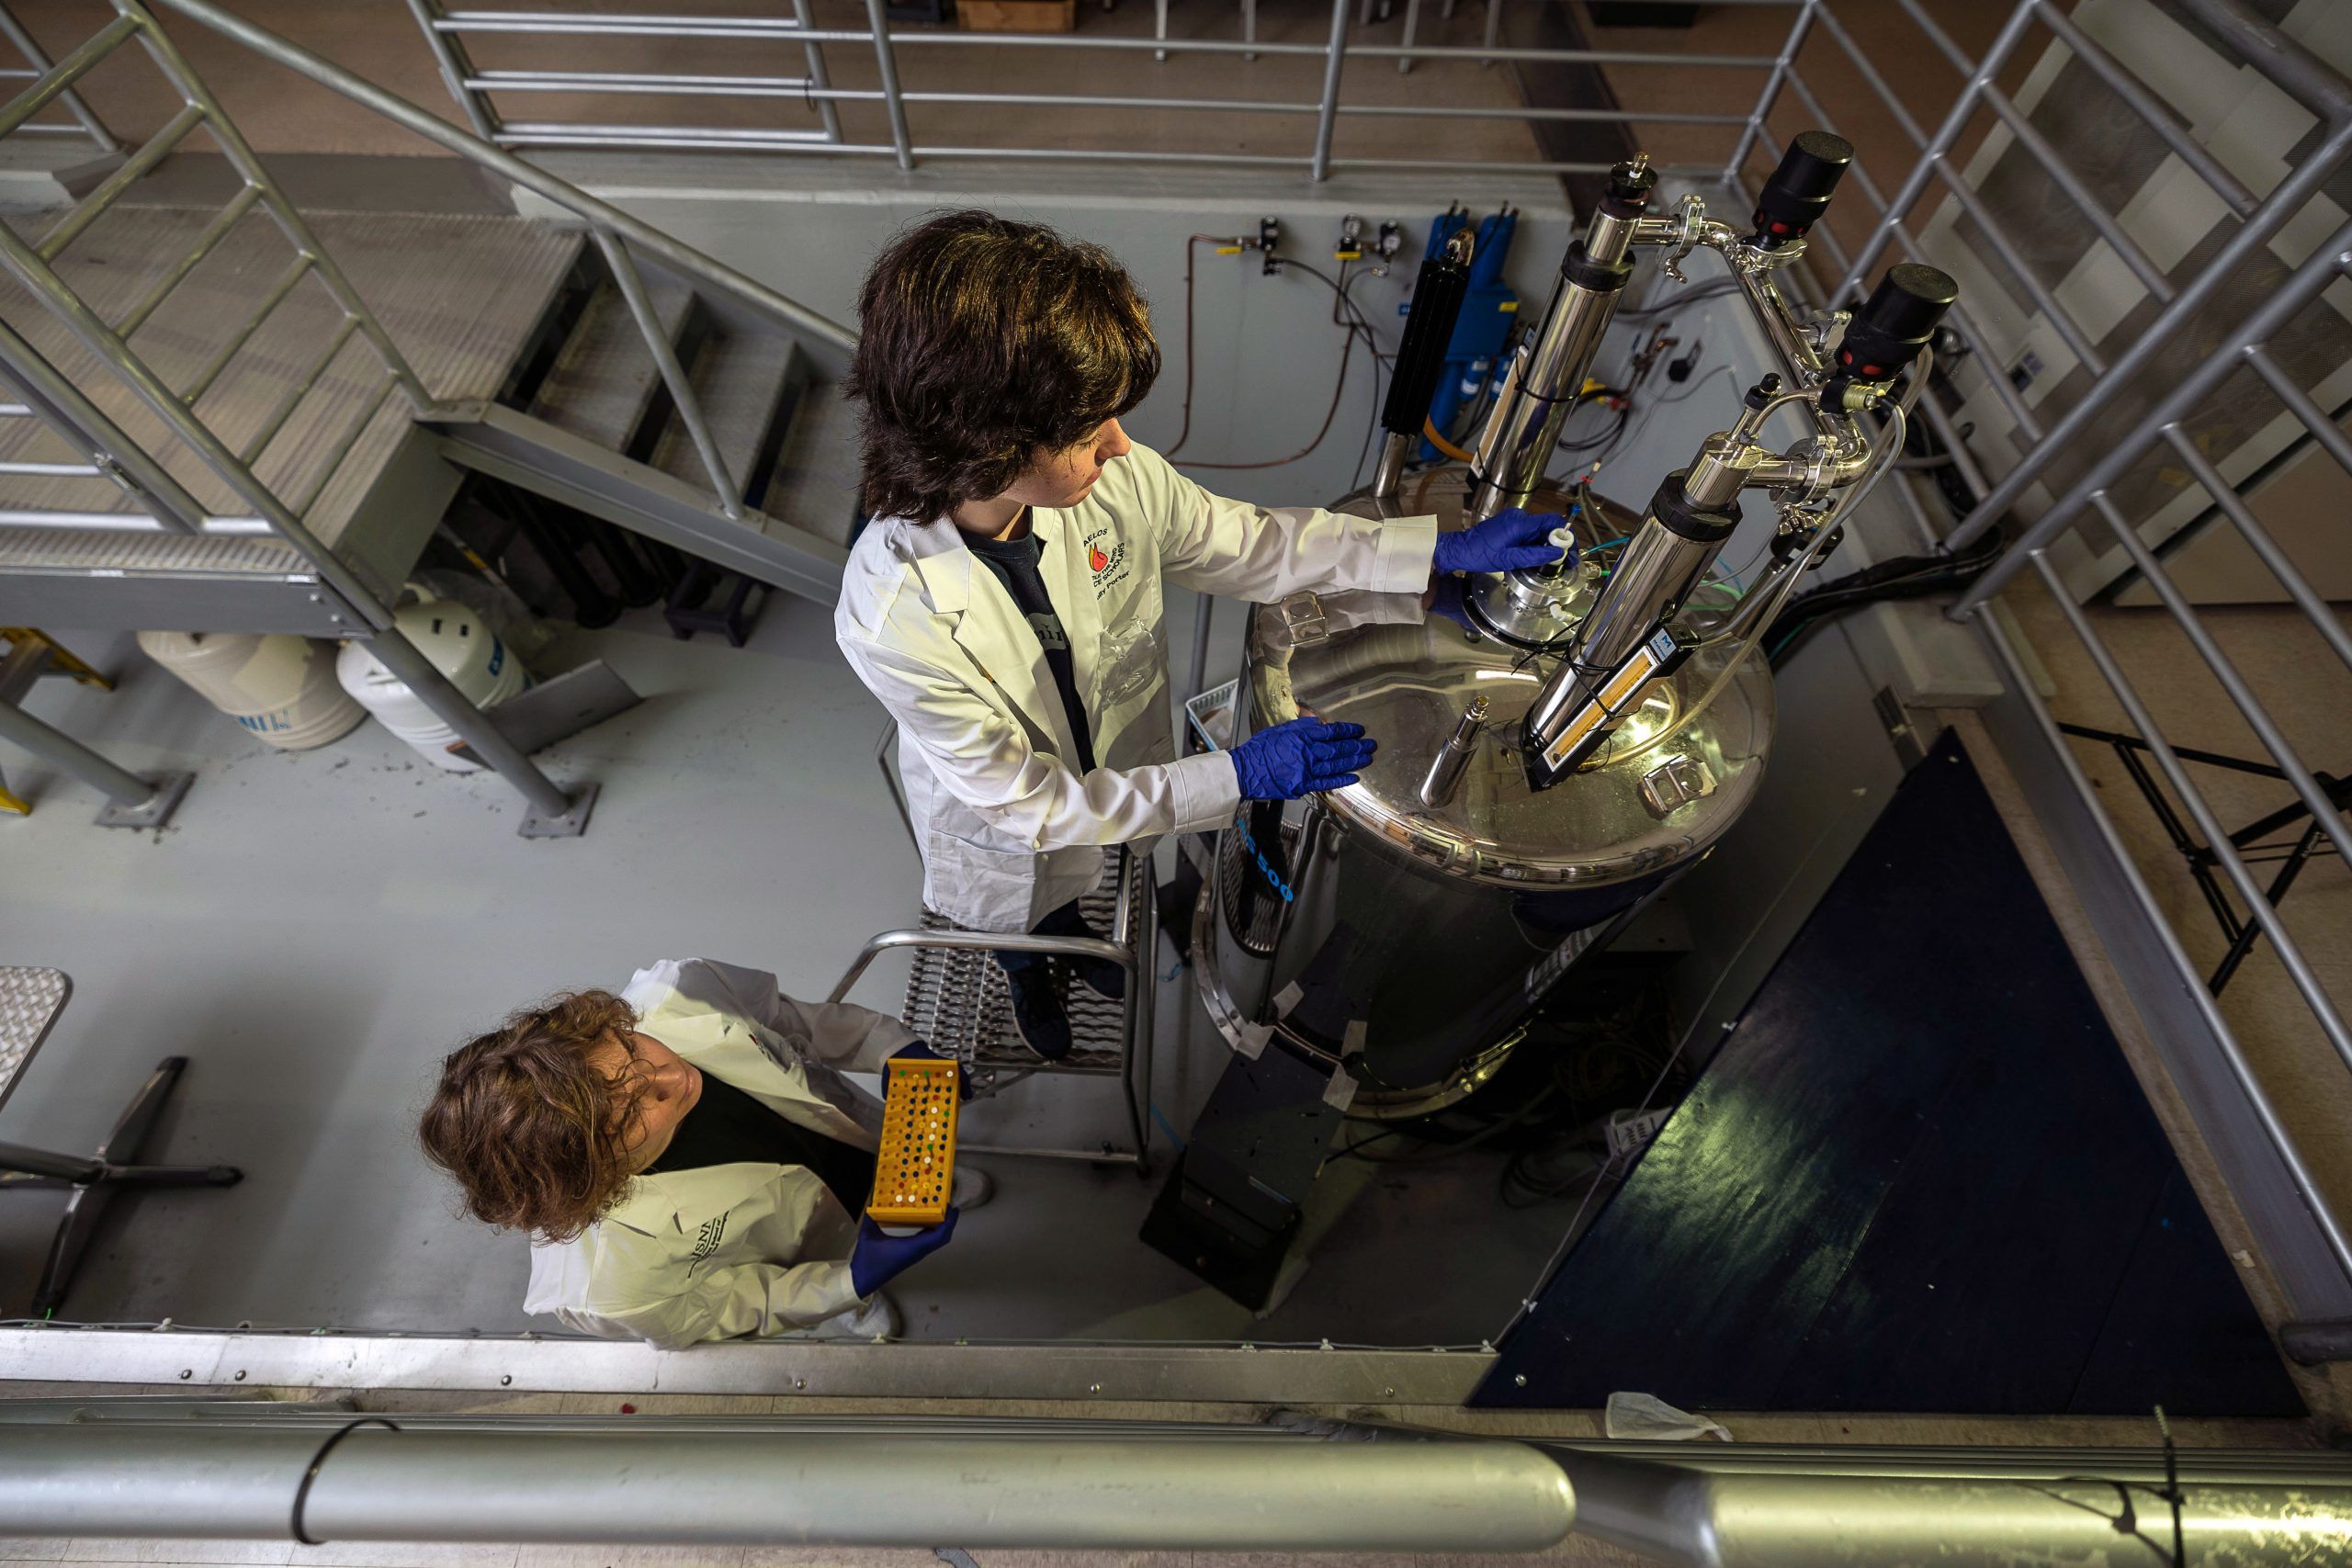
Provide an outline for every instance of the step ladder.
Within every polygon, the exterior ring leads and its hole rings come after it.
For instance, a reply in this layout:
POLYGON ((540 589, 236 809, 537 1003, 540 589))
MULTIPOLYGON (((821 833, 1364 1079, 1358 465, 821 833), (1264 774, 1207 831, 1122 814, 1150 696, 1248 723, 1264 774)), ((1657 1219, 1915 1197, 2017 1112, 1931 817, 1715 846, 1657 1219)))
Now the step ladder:
POLYGON ((1114 1136, 1075 1144, 1010 1145, 963 1142, 966 1153, 1079 1159, 1132 1165, 1140 1174, 1149 1171, 1148 1105, 1156 996, 1157 908, 1150 856, 1120 845, 1105 852, 1103 875, 1079 902, 1089 927, 1108 936, 1085 938, 974 931, 925 908, 918 927, 883 931, 870 938, 827 998, 842 1002, 881 953, 904 949, 914 955, 900 1016, 907 1026, 938 1051, 966 1064, 978 1098, 990 1098, 1030 1077, 1091 1077, 1117 1078, 1123 1093, 1128 1141, 1123 1147, 1114 1136), (1026 1049, 1012 1030, 1010 984, 993 954, 1005 950, 1100 959, 1119 964, 1126 976, 1126 997, 1114 1002, 1072 984, 1065 1004, 1074 1043, 1069 1055, 1048 1063, 1026 1049))
POLYGON ((556 837, 583 830, 594 786, 559 789, 394 628, 391 604, 468 473, 484 474, 755 581, 830 604, 837 596, 854 515, 855 457, 845 407, 816 368, 854 344, 844 329, 589 195, 203 0, 159 1, 493 171, 567 214, 565 221, 497 216, 297 210, 141 0, 107 0, 115 18, 0 107, 0 140, 23 130, 100 62, 135 42, 182 107, 74 207, 0 222, 0 618, 129 630, 247 631, 358 638, 531 804, 521 831, 556 837), (200 131, 225 156, 240 186, 219 209, 144 205, 138 181, 200 131))

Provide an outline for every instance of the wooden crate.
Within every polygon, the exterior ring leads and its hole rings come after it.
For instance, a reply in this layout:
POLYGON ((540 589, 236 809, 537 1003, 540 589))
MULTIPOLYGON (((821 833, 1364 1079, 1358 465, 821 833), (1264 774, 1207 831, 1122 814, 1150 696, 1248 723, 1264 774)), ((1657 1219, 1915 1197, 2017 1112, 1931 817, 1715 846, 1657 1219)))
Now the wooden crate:
POLYGON ((996 31, 1069 32, 1075 29, 1076 0, 957 0, 958 24, 967 30, 996 31))

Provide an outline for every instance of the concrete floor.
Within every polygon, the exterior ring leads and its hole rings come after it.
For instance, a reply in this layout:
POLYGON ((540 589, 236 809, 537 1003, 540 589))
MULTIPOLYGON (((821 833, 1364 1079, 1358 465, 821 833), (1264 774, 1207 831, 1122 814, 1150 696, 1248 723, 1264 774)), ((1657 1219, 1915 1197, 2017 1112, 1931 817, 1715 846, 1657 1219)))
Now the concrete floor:
MULTIPOLYGON (((872 767, 883 716, 837 657, 829 615, 801 600, 775 597, 744 651, 636 624, 569 637, 537 662, 549 672, 601 654, 647 695, 645 705, 543 757, 552 776, 603 784, 592 831, 580 840, 525 841, 513 834, 520 802, 492 776, 443 774, 372 723, 321 751, 271 752, 118 639, 57 634, 125 679, 113 695, 48 682, 28 705, 135 770, 194 770, 198 781, 171 828, 140 835, 95 829, 86 789, 8 757, 8 778, 37 807, 30 818, 1 818, 0 956, 67 970, 76 997, 0 1116, 0 1137, 70 1149, 94 1145, 146 1069, 170 1052, 194 1060, 159 1145, 167 1158, 240 1164, 248 1179, 233 1190, 141 1193, 113 1214, 61 1318, 503 1332, 553 1325, 521 1313, 525 1244, 453 1216, 450 1188, 417 1154, 411 1131, 440 1055, 512 1008, 558 988, 618 984, 650 957, 701 953, 774 968, 793 995, 822 997, 870 932, 914 922, 921 892, 917 862, 872 767)), ((1475 1346, 1507 1320, 1556 1244, 1575 1202, 1515 1212, 1493 1201, 1499 1157, 1476 1155, 1413 1172, 1342 1161, 1327 1185, 1315 1263, 1284 1307, 1261 1322, 1135 1239, 1158 1180, 1078 1162, 997 1159, 1002 1195, 897 1291, 911 1337, 1316 1340, 1475 1346), (1408 1292, 1388 1289, 1402 1258, 1444 1255, 1449 1268, 1408 1292), (1474 1224, 1482 1239, 1474 1258, 1448 1245, 1474 1224)), ((1109 1080, 1033 1077, 971 1115, 971 1141, 1125 1142, 1123 1110, 1109 1080)), ((1155 1103, 1184 1129, 1225 1060, 1165 945, 1155 1103)), ((56 1205, 51 1195, 20 1194, 0 1206, 0 1312, 21 1311, 56 1205)), ((857 998, 895 1013, 904 968, 879 963, 857 998)))

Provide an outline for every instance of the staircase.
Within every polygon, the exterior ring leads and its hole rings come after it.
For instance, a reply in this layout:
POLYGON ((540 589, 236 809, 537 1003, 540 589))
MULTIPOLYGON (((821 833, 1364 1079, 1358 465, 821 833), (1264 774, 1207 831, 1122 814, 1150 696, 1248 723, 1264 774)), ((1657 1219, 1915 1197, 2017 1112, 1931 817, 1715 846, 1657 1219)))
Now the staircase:
MULTIPOLYGON (((279 299, 288 247, 266 216, 245 211, 140 325, 132 346, 200 417, 378 597, 394 598, 468 468, 481 469, 760 581, 831 603, 854 516, 854 467, 837 392, 813 379, 806 352, 776 327, 718 307, 686 282, 651 273, 646 288, 741 501, 731 517, 710 485, 686 423, 605 260, 581 231, 515 219, 418 214, 308 214, 316 231, 437 403, 422 415, 401 400, 331 296, 304 278, 279 299), (225 359, 241 322, 266 318, 225 359)), ((0 618, 136 629, 290 631, 351 637, 360 627, 294 545, 274 536, 230 487, 17 279, 0 280, 0 318, 163 466, 205 509, 208 525, 196 536, 156 530, 137 496, 98 472, 67 435, 30 417, 0 418, 0 618)), ((56 275, 101 318, 122 320, 195 248, 216 212, 117 205, 57 260, 56 275)), ((39 213, 15 225, 27 239, 55 218, 39 213)))
POLYGON ((0 108, 0 138, 70 95, 82 75, 134 39, 185 107, 71 209, 10 217, 0 229, 0 621, 129 629, 284 632, 369 639, 379 657, 534 804, 526 833, 574 833, 585 821, 584 797, 559 791, 399 635, 390 608, 469 470, 535 493, 726 570, 830 604, 837 595, 854 516, 854 449, 841 397, 816 375, 805 344, 848 346, 846 331, 618 210, 212 5, 159 0, 503 175, 574 219, 295 209, 141 0, 109 0, 117 17, 0 108), (198 130, 222 152, 242 183, 220 208, 142 204, 140 180, 198 130))

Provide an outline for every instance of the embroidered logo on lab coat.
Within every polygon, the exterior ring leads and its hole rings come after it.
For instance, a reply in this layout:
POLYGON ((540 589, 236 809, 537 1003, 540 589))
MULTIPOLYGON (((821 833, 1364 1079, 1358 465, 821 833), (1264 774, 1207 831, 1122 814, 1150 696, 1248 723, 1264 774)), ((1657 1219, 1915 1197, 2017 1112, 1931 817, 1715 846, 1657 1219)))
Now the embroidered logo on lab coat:
POLYGON ((1102 542, 1109 538, 1110 530, 1104 527, 1086 538, 1088 563, 1099 601, 1110 588, 1125 580, 1130 573, 1127 544, 1124 541, 1112 544, 1106 552, 1102 542))
POLYGON ((723 1213, 701 1224, 698 1230, 697 1240, 692 1253, 693 1258, 698 1262, 712 1255, 719 1247, 729 1216, 723 1213))

